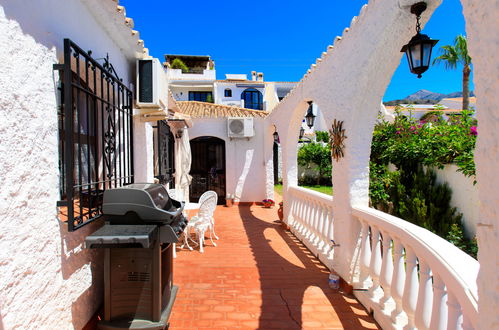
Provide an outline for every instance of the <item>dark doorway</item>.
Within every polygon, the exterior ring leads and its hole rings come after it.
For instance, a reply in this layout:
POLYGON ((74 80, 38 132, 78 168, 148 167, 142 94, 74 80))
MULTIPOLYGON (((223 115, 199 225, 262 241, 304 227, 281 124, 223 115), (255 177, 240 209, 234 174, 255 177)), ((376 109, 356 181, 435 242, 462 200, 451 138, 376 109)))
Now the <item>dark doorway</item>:
POLYGON ((192 176, 192 180, 190 190, 190 201, 197 202, 199 198, 205 191, 212 190, 216 192, 218 196, 218 204, 225 204, 226 186, 225 150, 225 142, 221 139, 214 137, 205 137, 196 138, 190 141, 192 160, 190 175, 192 176))

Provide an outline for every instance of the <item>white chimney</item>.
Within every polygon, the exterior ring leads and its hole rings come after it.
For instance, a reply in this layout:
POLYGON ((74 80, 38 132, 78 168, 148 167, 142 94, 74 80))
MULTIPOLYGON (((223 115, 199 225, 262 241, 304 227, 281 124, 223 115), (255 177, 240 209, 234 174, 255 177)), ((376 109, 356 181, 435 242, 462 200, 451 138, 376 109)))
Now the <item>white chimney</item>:
POLYGON ((262 82, 264 81, 264 77, 262 72, 259 72, 258 74, 257 81, 262 81, 262 82))
POLYGON ((256 77, 257 75, 256 71, 251 71, 252 81, 256 81, 256 77))

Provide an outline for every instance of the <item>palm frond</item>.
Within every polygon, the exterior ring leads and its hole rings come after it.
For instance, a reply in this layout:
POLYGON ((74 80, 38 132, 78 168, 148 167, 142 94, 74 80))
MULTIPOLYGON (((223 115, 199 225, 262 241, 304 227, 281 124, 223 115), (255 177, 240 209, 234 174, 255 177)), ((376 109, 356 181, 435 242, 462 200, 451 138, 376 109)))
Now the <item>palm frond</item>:
POLYGON ((433 62, 433 64, 438 64, 443 63, 446 69, 455 69, 459 61, 459 57, 457 51, 453 46, 450 45, 440 46, 440 53, 441 55, 435 58, 433 62))
POLYGON ((471 64, 471 58, 468 53, 467 44, 467 40, 466 36, 462 35, 458 35, 455 39, 455 47, 459 57, 459 61, 464 65, 468 65, 471 64))

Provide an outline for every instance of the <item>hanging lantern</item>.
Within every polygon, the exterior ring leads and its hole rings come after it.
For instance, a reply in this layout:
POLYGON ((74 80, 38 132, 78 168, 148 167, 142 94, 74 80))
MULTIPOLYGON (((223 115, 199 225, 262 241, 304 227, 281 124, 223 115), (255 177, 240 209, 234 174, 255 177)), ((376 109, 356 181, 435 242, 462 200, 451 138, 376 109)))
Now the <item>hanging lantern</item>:
POLYGON ((420 22, 421 15, 426 9, 428 5, 424 2, 420 2, 411 6, 411 13, 415 14, 417 19, 416 31, 417 33, 408 43, 402 47, 401 52, 405 52, 409 65, 410 71, 413 73, 419 75, 416 77, 421 78, 423 73, 429 68, 431 57, 432 49, 439 40, 432 40, 426 35, 420 33, 421 29, 420 22))
POLYGON ((315 121, 315 117, 316 117, 313 113, 313 108, 312 106, 313 102, 308 100, 309 106, 307 113, 305 117, 306 118, 306 122, 307 126, 311 129, 313 126, 315 121))
POLYGON ((273 134, 273 139, 275 143, 279 143, 279 136, 276 130, 273 134))

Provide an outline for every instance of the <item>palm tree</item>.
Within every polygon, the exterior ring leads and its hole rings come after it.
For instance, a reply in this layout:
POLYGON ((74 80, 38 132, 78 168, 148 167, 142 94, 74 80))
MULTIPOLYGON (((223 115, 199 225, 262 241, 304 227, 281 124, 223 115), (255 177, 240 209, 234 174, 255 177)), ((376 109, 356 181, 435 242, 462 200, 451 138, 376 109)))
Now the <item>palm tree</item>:
POLYGON ((440 47, 441 55, 434 59, 433 64, 438 63, 444 63, 446 69, 456 69, 457 65, 462 63, 463 67, 463 85, 462 89, 463 99, 462 109, 464 110, 469 108, 469 79, 471 71, 471 58, 468 54, 467 45, 467 41, 466 36, 459 35, 455 38, 454 45, 447 45, 440 47))

